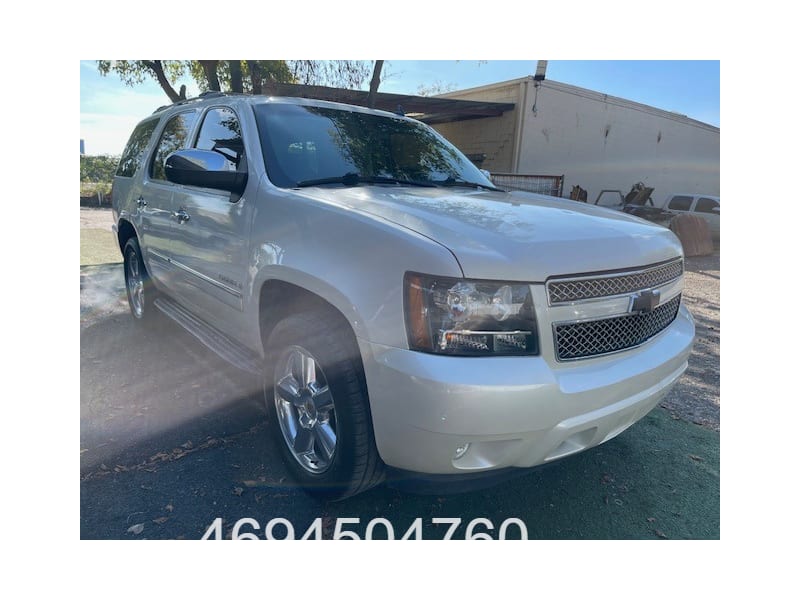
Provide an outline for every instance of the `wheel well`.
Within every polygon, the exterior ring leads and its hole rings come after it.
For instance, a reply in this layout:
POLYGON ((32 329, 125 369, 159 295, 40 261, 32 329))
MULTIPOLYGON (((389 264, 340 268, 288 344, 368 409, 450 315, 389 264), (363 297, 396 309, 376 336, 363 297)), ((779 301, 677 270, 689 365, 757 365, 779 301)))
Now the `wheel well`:
POLYGON ((132 224, 128 221, 123 219, 119 222, 118 227, 118 239, 119 243, 120 251, 124 252, 125 245, 129 239, 133 237, 137 237, 136 232, 132 224))
POLYGON ((318 311, 328 313, 331 318, 336 320, 346 335, 350 336, 352 343, 357 346, 355 335, 346 317, 334 306, 321 297, 301 287, 279 280, 268 280, 261 288, 260 296, 259 311, 262 345, 267 350, 267 339, 276 325, 285 318, 293 314, 310 311, 318 311))

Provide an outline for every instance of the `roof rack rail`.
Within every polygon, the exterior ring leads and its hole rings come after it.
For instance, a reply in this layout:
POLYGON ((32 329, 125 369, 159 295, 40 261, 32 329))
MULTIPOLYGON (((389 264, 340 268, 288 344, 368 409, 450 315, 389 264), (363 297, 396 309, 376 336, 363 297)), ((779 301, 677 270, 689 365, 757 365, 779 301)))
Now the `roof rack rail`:
POLYGON ((207 99, 221 97, 232 96, 249 95, 245 94, 231 92, 213 91, 206 91, 199 94, 198 96, 186 99, 180 100, 169 105, 164 105, 156 109, 153 113, 154 114, 175 106, 183 105, 188 103, 207 99))

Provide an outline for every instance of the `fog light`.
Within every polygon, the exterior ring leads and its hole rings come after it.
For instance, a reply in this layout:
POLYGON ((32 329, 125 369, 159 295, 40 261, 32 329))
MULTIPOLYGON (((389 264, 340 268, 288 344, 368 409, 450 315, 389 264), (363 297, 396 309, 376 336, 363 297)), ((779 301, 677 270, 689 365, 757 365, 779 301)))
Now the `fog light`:
POLYGON ((457 460, 464 456, 468 450, 470 446, 470 443, 467 443, 457 447, 454 456, 453 460, 457 460))

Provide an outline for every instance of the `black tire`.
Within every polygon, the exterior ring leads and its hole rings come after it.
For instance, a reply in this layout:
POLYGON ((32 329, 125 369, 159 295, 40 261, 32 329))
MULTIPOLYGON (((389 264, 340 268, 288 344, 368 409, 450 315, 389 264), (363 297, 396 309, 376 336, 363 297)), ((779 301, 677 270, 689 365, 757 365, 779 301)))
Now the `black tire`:
MULTIPOLYGON (((362 492, 380 483, 384 478, 384 466, 376 449, 364 373, 359 351, 352 334, 339 319, 323 312, 310 312, 290 316, 279 322, 269 336, 265 346, 268 356, 264 390, 264 396, 271 434, 286 465, 294 478, 306 492, 323 500, 340 500, 362 492), (317 379, 326 383, 332 397, 333 412, 313 412, 331 430, 335 430, 335 448, 329 460, 317 461, 313 466, 321 470, 317 473, 301 458, 297 457, 284 428, 288 419, 299 418, 301 409, 279 398, 276 392, 276 380, 285 377, 286 367, 297 355, 299 349, 313 359, 318 374, 317 379)), ((310 453, 325 456, 315 436, 310 453)), ((319 424, 308 428, 307 435, 317 435, 319 424)), ((302 413, 308 423, 308 413, 302 413)), ((325 387, 317 382, 316 388, 325 387)))
POLYGON ((123 249, 125 284, 130 311, 135 320, 145 326, 151 326, 157 323, 159 312, 154 303, 156 296, 156 291, 143 260, 141 250, 137 239, 133 236, 126 243, 123 249), (132 281, 138 275, 141 279, 141 295, 136 294, 136 288, 132 281))

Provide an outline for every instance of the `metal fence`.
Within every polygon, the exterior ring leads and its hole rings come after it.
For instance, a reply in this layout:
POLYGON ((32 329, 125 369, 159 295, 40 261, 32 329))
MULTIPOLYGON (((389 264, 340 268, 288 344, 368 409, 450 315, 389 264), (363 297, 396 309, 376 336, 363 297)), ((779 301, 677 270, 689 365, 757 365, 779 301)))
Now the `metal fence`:
POLYGON ((491 173, 492 181, 499 187, 508 190, 518 190, 559 197, 562 196, 564 175, 531 175, 525 174, 491 173))

